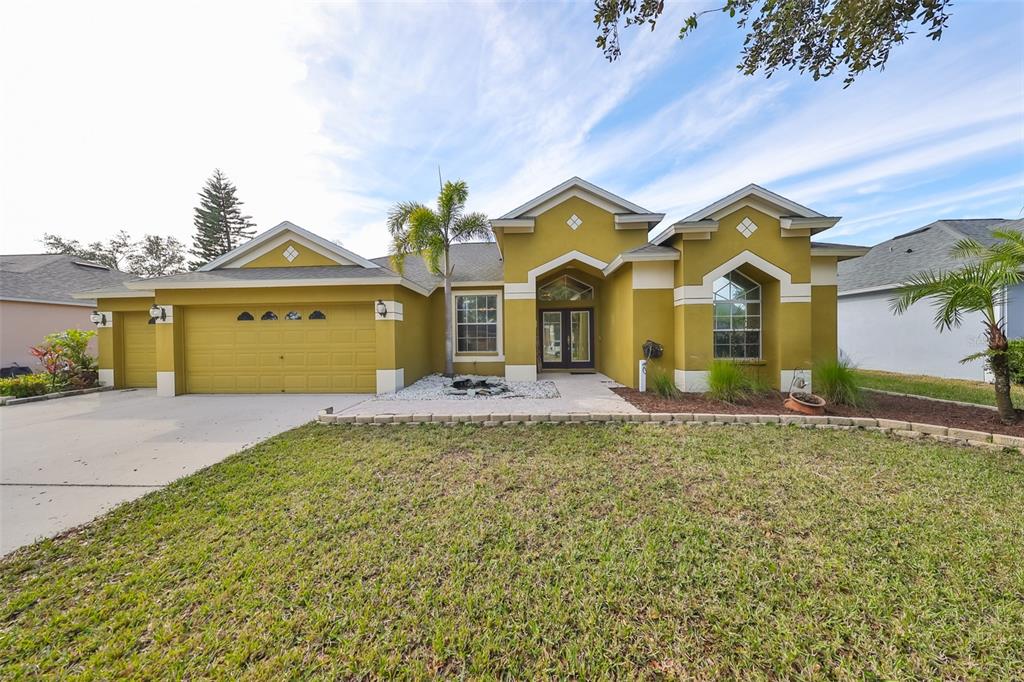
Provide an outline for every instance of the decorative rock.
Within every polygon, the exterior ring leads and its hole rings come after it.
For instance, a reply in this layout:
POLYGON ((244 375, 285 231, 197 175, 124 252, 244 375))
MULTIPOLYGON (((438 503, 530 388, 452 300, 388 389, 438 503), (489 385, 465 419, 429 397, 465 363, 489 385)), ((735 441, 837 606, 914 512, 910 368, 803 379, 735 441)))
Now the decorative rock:
POLYGON ((694 413, 694 421, 698 423, 715 423, 717 415, 711 414, 706 414, 694 413))
POLYGON ((827 416, 811 415, 807 415, 803 417, 804 423, 809 424, 827 424, 829 419, 827 416))
POLYGON ((827 424, 839 425, 843 425, 848 426, 854 423, 852 419, 848 417, 836 416, 827 416, 827 424))
POLYGON ((779 423, 780 419, 780 415, 758 415, 759 419, 757 420, 761 423, 768 424, 775 424, 779 423))
POLYGON ((650 421, 659 423, 672 421, 672 414, 668 413, 650 413, 650 421))
POLYGON ((592 413, 590 416, 593 421, 598 422, 609 422, 613 420, 610 414, 592 413))
POLYGON ((590 420, 590 413, 574 413, 570 415, 570 420, 573 422, 585 422, 590 420))
POLYGON ((896 420, 882 419, 881 418, 876 420, 879 427, 894 430, 910 430, 912 425, 908 422, 896 420))
POLYGON ((786 424, 805 424, 807 417, 803 415, 781 415, 781 423, 786 424))
POLYGON ((355 423, 360 424, 368 424, 373 422, 373 415, 357 415, 356 418, 355 423))
POLYGON ((993 451, 1002 451, 1005 447, 1005 446, 993 443, 987 441, 973 440, 968 440, 967 443, 972 446, 979 447, 993 451))
POLYGON ((394 419, 394 415, 375 415, 372 423, 381 424, 385 424, 392 423, 394 419))
POLYGON ((745 424, 758 423, 759 415, 753 414, 737 414, 734 418, 735 422, 745 424))
POLYGON ((724 423, 735 423, 737 420, 735 415, 731 414, 717 414, 713 416, 715 422, 724 423))
POLYGON ((562 413, 553 413, 549 415, 550 421, 555 422, 562 422, 569 421, 570 417, 568 414, 562 413))
POLYGON ((923 433, 918 431, 900 430, 896 430, 892 432, 895 435, 902 438, 913 439, 923 439, 926 435, 923 433))
POLYGON ((691 413, 673 413, 672 418, 673 423, 687 423, 694 420, 694 415, 691 413))
POLYGON ((630 421, 635 422, 643 422, 650 421, 650 413, 635 413, 630 415, 630 421))
POLYGON ((541 422, 548 421, 551 415, 548 414, 531 414, 528 419, 532 422, 541 422))

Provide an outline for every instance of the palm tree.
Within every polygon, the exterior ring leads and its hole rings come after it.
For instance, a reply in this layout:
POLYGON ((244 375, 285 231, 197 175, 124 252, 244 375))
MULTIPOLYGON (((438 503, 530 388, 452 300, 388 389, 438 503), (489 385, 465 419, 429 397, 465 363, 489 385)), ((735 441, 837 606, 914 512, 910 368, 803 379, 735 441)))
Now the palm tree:
POLYGON ((462 180, 444 182, 438 196, 436 209, 431 209, 417 202, 399 202, 393 206, 388 215, 388 227, 392 238, 391 259, 396 270, 401 274, 404 269, 404 260, 411 255, 421 255, 432 273, 444 279, 445 338, 445 376, 453 376, 452 305, 451 291, 453 268, 450 256, 451 244, 477 239, 491 239, 488 217, 482 213, 465 213, 465 206, 468 196, 468 184, 462 180))
POLYGON ((1011 400, 1008 346, 1004 320, 998 312, 1005 303, 1007 289, 1024 281, 1024 233, 1009 231, 993 231, 993 236, 1001 240, 991 245, 984 245, 972 239, 961 240, 953 247, 952 256, 967 261, 962 268, 946 272, 927 271, 913 275, 890 301, 890 307, 895 314, 902 314, 913 304, 924 299, 931 299, 936 309, 934 323, 940 332, 960 327, 966 313, 981 313, 987 344, 986 350, 960 360, 965 363, 985 356, 993 373, 997 407, 1000 418, 1006 424, 1017 423, 1018 417, 1011 400))

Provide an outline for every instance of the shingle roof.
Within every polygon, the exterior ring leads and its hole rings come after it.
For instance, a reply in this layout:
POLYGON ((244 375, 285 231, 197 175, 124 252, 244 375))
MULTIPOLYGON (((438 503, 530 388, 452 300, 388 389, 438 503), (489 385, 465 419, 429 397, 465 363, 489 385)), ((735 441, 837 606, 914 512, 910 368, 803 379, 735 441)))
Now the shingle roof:
MULTIPOLYGON (((501 282, 504 276, 503 266, 497 246, 494 242, 458 243, 452 246, 451 255, 453 263, 453 282, 501 282)), ((405 260, 403 272, 405 277, 429 289, 443 282, 441 277, 431 274, 421 256, 410 256, 405 260)), ((384 268, 393 268, 389 256, 371 259, 384 268)))
POLYGON ((73 293, 110 286, 119 286, 126 281, 139 279, 133 275, 109 268, 105 266, 87 262, 77 257, 61 254, 29 254, 25 255, 0 255, 0 299, 90 305, 96 302, 72 298, 73 293))
POLYGON ((911 275, 926 270, 942 271, 958 267, 961 263, 950 255, 950 251, 957 241, 967 238, 972 238, 982 243, 989 244, 997 240, 990 233, 995 229, 1015 229, 1024 231, 1024 221, 1013 221, 995 218, 985 219, 960 219, 940 220, 890 239, 875 246, 864 256, 840 263, 838 269, 838 290, 843 292, 884 287, 897 287, 911 275))

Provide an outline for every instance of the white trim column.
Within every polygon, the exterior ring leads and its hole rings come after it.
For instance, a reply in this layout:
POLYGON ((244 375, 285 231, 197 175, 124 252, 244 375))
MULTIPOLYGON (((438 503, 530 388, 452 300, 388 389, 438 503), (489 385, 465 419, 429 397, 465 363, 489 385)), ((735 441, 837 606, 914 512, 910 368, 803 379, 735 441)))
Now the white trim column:
POLYGON ((376 390, 377 394, 381 394, 394 393, 404 388, 404 368, 396 369, 376 369, 376 390))
POLYGON ((175 371, 156 371, 157 387, 157 395, 161 397, 175 397, 175 371))

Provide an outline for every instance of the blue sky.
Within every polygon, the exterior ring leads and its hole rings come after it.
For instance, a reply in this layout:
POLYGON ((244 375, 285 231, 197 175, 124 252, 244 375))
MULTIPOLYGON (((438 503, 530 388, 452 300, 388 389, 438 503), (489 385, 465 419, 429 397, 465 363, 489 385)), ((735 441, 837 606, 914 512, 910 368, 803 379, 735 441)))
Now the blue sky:
POLYGON ((919 34, 895 50, 885 71, 865 74, 844 91, 841 77, 816 82, 794 73, 744 77, 735 70, 743 35, 725 16, 709 15, 698 32, 682 43, 675 38, 682 18, 699 4, 672 4, 657 31, 626 31, 621 60, 609 65, 595 46, 590 3, 302 5, 175 4, 157 8, 132 3, 89 8, 71 2, 60 11, 8 6, 0 31, 3 95, 1 190, 4 252, 37 252, 40 233, 51 230, 90 241, 120 229, 190 237, 194 197, 215 165, 227 172, 262 230, 286 218, 371 257, 386 253, 385 211, 398 199, 432 200, 438 173, 470 182, 472 208, 497 216, 575 174, 675 220, 752 181, 843 220, 821 238, 868 245, 940 218, 1024 216, 1024 2, 967 2, 956 5, 945 38, 936 44, 919 34))

